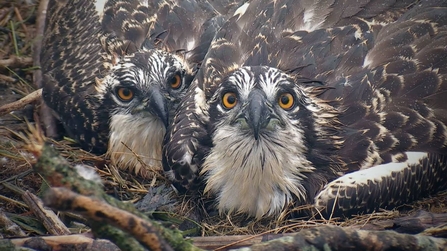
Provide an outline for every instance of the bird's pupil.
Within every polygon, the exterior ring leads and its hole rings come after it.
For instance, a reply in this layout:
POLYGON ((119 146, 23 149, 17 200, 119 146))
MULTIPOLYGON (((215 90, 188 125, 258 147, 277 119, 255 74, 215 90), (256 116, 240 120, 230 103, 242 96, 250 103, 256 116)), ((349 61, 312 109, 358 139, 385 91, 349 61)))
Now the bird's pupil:
POLYGON ((173 76, 170 81, 170 85, 173 87, 178 87, 180 84, 180 80, 181 80, 179 75, 177 74, 173 76))
POLYGON ((281 103, 284 104, 288 104, 289 100, 289 97, 285 95, 284 94, 281 98, 281 103))
POLYGON ((130 90, 126 88, 122 90, 123 95, 127 97, 127 96, 131 95, 130 90))
POLYGON ((227 98, 227 102, 230 104, 234 104, 236 102, 236 98, 232 95, 227 98))

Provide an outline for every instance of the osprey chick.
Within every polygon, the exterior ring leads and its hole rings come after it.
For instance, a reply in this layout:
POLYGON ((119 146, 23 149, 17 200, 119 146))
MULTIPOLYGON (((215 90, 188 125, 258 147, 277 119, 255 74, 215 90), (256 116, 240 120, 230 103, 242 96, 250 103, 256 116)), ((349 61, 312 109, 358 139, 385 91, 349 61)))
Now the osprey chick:
POLYGON ((447 1, 424 1, 414 5, 403 2, 390 1, 386 4, 374 5, 375 1, 344 3, 308 2, 255 0, 241 7, 216 35, 200 69, 166 136, 163 157, 164 168, 177 186, 192 190, 203 181, 205 192, 215 196, 218 209, 222 212, 242 212, 259 218, 266 215, 279 215, 290 206, 314 203, 323 215, 347 215, 405 203, 425 194, 446 189, 447 149, 447 106, 444 100, 447 89, 446 39, 447 33, 447 1), (409 191, 410 196, 402 196, 402 190, 409 191))
POLYGON ((213 36, 225 19, 225 13, 218 13, 210 3, 192 0, 182 1, 173 0, 161 1, 112 0, 106 1, 67 1, 54 0, 49 3, 47 23, 41 55, 42 69, 44 75, 43 98, 47 105, 54 110, 68 132, 86 150, 101 154, 106 152, 114 164, 123 169, 129 168, 143 175, 147 174, 147 168, 158 171, 161 167, 161 156, 162 142, 167 126, 193 78, 207 50, 213 36))

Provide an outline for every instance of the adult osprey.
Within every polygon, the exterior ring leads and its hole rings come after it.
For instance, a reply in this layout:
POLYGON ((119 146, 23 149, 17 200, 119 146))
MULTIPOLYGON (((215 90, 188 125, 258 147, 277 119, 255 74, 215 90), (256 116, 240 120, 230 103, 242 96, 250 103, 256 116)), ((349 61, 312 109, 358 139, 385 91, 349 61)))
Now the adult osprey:
POLYGON ((205 192, 215 196, 218 209, 224 212, 242 212, 259 218, 265 215, 279 215, 290 206, 314 203, 323 215, 348 215, 398 205, 447 187, 447 101, 447 1, 330 1, 254 0, 240 8, 216 35, 200 69, 174 119, 166 135, 163 158, 164 168, 177 186, 192 189, 203 181, 205 192))
POLYGON ((166 128, 195 74, 198 66, 202 60, 214 35, 226 18, 226 11, 231 12, 238 4, 231 1, 225 1, 229 7, 220 13, 207 1, 185 0, 161 0, 153 1, 121 0, 97 1, 83 0, 73 1, 51 0, 49 5, 41 59, 41 65, 44 76, 43 93, 44 100, 55 112, 71 136, 79 142, 82 148, 100 154, 107 152, 113 162, 122 169, 134 169, 136 173, 147 174, 147 169, 161 169, 161 145, 166 128))

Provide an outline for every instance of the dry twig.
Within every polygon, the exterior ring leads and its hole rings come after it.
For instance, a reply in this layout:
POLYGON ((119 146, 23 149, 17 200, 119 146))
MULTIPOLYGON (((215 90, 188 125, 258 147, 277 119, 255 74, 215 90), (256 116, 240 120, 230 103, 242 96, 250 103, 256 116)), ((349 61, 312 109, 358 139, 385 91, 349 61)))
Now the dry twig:
POLYGON ((29 206, 32 211, 40 220, 51 235, 66 235, 71 234, 69 230, 53 211, 44 208, 43 203, 39 198, 30 192, 26 191, 22 196, 24 200, 29 206))
POLYGON ((0 246, 4 247, 6 246, 25 247, 34 249, 39 250, 68 250, 77 251, 90 250, 113 251, 120 251, 120 249, 114 244, 107 240, 99 239, 95 240, 87 236, 80 234, 75 235, 53 236, 32 237, 26 238, 22 238, 7 240, 0 241, 0 246))
POLYGON ((8 82, 13 83, 17 80, 13 78, 5 75, 0 74, 0 81, 8 82))
POLYGON ((0 60, 0 69, 8 67, 9 68, 25 68, 30 66, 34 63, 33 62, 32 58, 27 57, 23 57, 11 56, 7 59, 4 59, 0 60))
POLYGON ((11 112, 15 110, 19 110, 23 108, 27 105, 38 100, 40 100, 42 93, 42 89, 39 89, 35 91, 22 98, 21 99, 11 103, 7 104, 4 105, 0 107, 0 116, 2 116, 11 112))
POLYGON ((22 28, 24 31, 27 38, 28 38, 28 30, 26 26, 18 8, 16 7, 14 7, 14 9, 16 16, 20 23, 22 28))
POLYGON ((112 206, 100 200, 78 194, 65 188, 51 188, 46 194, 44 200, 47 205, 55 209, 62 211, 70 211, 84 215, 87 218, 95 221, 113 225, 129 233, 136 238, 150 250, 159 251, 164 250, 168 251, 173 250, 166 241, 161 238, 158 233, 158 229, 149 222, 130 213, 112 206))

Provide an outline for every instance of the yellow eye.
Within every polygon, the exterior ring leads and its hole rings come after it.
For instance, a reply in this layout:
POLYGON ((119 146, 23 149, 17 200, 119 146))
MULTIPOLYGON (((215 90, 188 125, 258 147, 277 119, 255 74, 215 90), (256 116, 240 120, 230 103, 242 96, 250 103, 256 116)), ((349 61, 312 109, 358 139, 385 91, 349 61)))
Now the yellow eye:
POLYGON ((278 102, 281 108, 285 109, 286 110, 291 109, 294 104, 294 99, 292 95, 293 94, 288 93, 284 93, 279 96, 278 102))
POLYGON ((237 102, 237 98, 235 93, 231 92, 228 92, 224 94, 222 98, 222 103, 225 108, 230 109, 231 109, 236 106, 237 102))
POLYGON ((133 91, 129 88, 124 87, 120 87, 119 89, 118 87, 117 94, 119 99, 124 102, 128 102, 132 100, 134 96, 134 95, 133 91))
POLYGON ((173 89, 179 89, 181 87, 182 81, 180 74, 176 73, 173 77, 170 78, 169 83, 170 87, 173 89))

